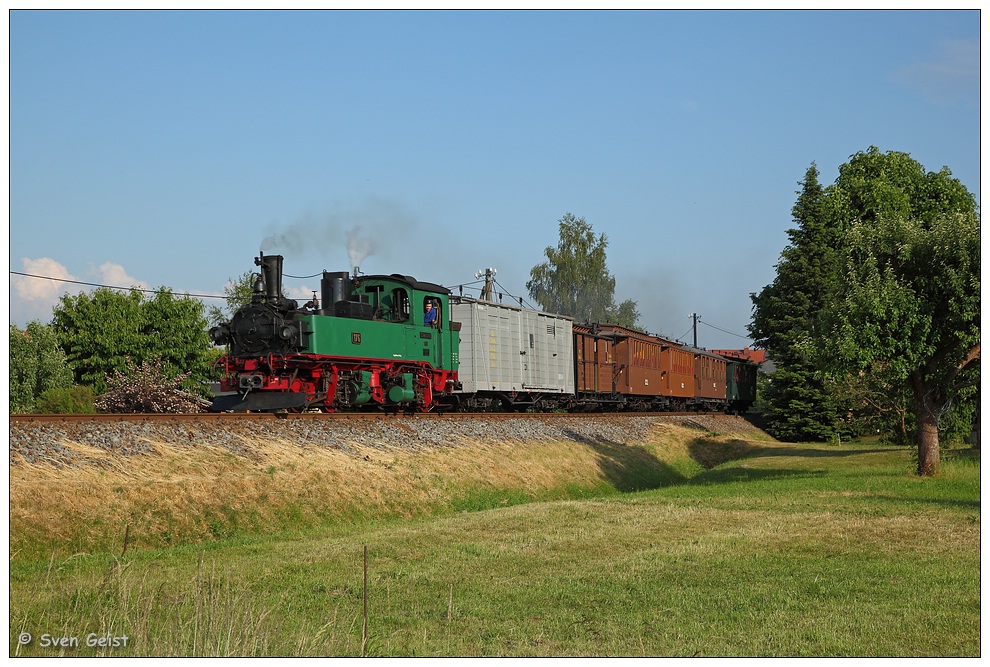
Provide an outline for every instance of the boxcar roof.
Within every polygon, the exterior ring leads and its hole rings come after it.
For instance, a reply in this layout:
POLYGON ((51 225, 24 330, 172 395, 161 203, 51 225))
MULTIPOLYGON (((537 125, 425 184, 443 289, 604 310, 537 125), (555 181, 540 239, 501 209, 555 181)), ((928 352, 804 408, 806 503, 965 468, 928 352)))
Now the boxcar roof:
POLYGON ((472 303, 518 311, 527 311, 534 312, 541 316, 573 321, 574 318, 565 315, 519 306, 508 303, 499 302, 484 300, 478 298, 460 295, 452 295, 452 303, 459 303, 472 304, 472 303))

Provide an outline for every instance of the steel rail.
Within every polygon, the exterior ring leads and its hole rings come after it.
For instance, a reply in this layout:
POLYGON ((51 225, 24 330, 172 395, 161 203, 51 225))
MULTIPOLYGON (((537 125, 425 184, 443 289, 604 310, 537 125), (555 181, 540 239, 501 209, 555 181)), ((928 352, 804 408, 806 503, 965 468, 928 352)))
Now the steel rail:
POLYGON ((189 421, 213 422, 255 420, 299 419, 374 420, 425 419, 464 421, 481 419, 496 420, 519 419, 542 420, 590 419, 636 417, 668 417, 709 415, 722 413, 690 412, 628 412, 532 413, 496 412, 464 413, 460 412, 401 413, 363 412, 335 413, 181 413, 163 414, 141 413, 93 414, 9 414, 9 423, 52 422, 77 423, 150 422, 189 421))

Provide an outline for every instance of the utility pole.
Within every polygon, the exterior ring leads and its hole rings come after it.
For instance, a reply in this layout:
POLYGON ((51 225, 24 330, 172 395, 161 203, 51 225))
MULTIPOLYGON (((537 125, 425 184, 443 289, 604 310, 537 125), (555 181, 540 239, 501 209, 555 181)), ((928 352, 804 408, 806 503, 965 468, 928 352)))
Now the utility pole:
POLYGON ((475 277, 477 280, 483 276, 485 277, 485 284, 481 291, 480 300, 487 301, 493 301, 492 297, 493 293, 492 288, 494 281, 494 277, 498 271, 495 268, 489 267, 486 269, 480 269, 476 272, 475 277))
POLYGON ((697 338, 697 323, 702 317, 698 314, 693 312, 688 315, 693 320, 693 324, 692 328, 693 332, 693 347, 696 348, 698 347, 697 338))

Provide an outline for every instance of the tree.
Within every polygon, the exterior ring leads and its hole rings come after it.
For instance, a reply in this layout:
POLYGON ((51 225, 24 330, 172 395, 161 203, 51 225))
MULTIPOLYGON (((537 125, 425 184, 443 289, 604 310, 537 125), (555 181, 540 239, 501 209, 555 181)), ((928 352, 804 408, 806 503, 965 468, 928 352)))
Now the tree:
POLYGON ((944 214, 929 221, 909 216, 915 209, 901 210, 892 215, 882 214, 874 221, 855 221, 848 235, 844 270, 823 316, 822 348, 833 367, 867 370, 882 363, 893 378, 907 385, 914 396, 919 475, 934 475, 940 463, 939 428, 940 417, 951 409, 962 389, 978 383, 980 348, 980 221, 975 211, 944 214))
POLYGON ((162 342, 159 347, 149 349, 146 356, 139 357, 140 361, 160 360, 165 374, 172 378, 183 373, 189 379, 187 386, 191 389, 214 377, 212 363, 216 356, 208 332, 208 325, 204 315, 204 307, 201 301, 188 297, 177 297, 168 290, 161 288, 151 298, 145 300, 143 309, 144 321, 143 334, 162 342))
POLYGON ((556 248, 548 247, 544 251, 547 261, 533 268, 527 286, 530 296, 546 311, 567 315, 583 322, 611 322, 634 328, 639 315, 634 301, 628 300, 617 307, 614 302, 615 279, 608 271, 606 261, 607 238, 604 233, 596 237, 593 228, 586 220, 567 213, 559 222, 560 240, 556 248))
POLYGON ((923 166, 906 153, 894 151, 884 153, 872 145, 867 151, 854 154, 848 162, 839 167, 839 176, 827 194, 834 206, 833 216, 847 229, 853 220, 872 222, 882 217, 920 220, 930 222, 945 214, 977 210, 975 198, 946 166, 937 172, 926 172, 923 166))
MULTIPOLYGON (((927 237, 961 215, 979 230, 976 200, 945 166, 939 172, 928 172, 908 154, 869 148, 841 166, 835 183, 822 190, 817 184, 817 171, 812 164, 793 214, 800 227, 790 231, 791 245, 784 250, 775 281, 755 297, 751 333, 779 364, 768 395, 772 415, 794 429, 783 431, 785 437, 801 433, 816 436, 815 423, 824 430, 833 418, 837 429, 880 425, 902 433, 912 430, 916 439, 925 438, 924 453, 919 439, 919 473, 930 474, 937 466, 938 420, 956 430, 974 405, 974 390, 964 390, 978 371, 978 348, 968 347, 955 372, 932 370, 941 363, 929 355, 920 376, 904 370, 921 358, 906 361, 898 348, 871 337, 868 332, 884 330, 874 319, 894 316, 902 327, 929 327, 939 341, 918 342, 925 337, 922 331, 904 330, 903 337, 920 345, 912 354, 925 356, 946 341, 947 333, 938 328, 949 320, 935 322, 907 297, 942 281, 955 284, 954 272, 971 271, 964 287, 947 296, 943 308, 959 308, 972 315, 968 300, 975 291, 978 322, 979 254, 968 247, 951 250, 952 239, 927 237), (932 256, 932 265, 909 264, 898 253, 932 256), (939 406, 925 405, 919 398, 936 401, 939 406), (900 281, 886 285, 880 277, 900 281)), ((972 343, 971 330, 958 319, 953 323, 962 338, 972 343)), ((969 228, 956 244, 973 235, 969 228)))
POLYGON ((239 308, 250 303, 254 292, 254 285, 257 274, 249 269, 236 279, 231 278, 224 288, 226 304, 222 310, 214 305, 209 307, 207 316, 211 325, 217 325, 230 320, 239 308))
POLYGON ((633 329, 639 329, 638 321, 640 316, 635 300, 627 299, 620 304, 612 313, 609 320, 621 326, 633 329))
POLYGON ((804 343, 814 334, 815 321, 824 304, 838 261, 837 245, 843 231, 829 211, 824 189, 819 184, 817 167, 813 162, 806 172, 792 214, 797 227, 787 231, 790 243, 782 252, 775 280, 758 294, 750 294, 754 305, 752 321, 748 328, 757 346, 765 349, 778 367, 764 394, 767 432, 784 441, 829 440, 844 430, 840 418, 841 410, 804 343))
POLYGON ((124 368, 127 358, 143 358, 142 348, 158 344, 141 336, 142 318, 140 310, 143 298, 138 290, 122 293, 106 288, 100 288, 90 293, 68 294, 61 296, 59 305, 54 308, 53 327, 64 350, 77 382, 94 387, 99 393, 105 390, 105 376, 115 368, 124 368))
POLYGON ((105 288, 76 295, 64 295, 54 310, 53 327, 78 382, 92 386, 99 392, 107 390, 106 377, 125 369, 129 360, 136 364, 159 358, 173 377, 183 373, 189 373, 187 388, 191 391, 204 392, 203 383, 214 378, 211 362, 215 355, 207 333, 207 322, 203 314, 204 305, 192 297, 177 297, 164 287, 147 300, 139 290, 132 290, 124 293, 105 288))
MULTIPOLYGON (((849 261, 858 262, 868 256, 869 250, 862 248, 862 244, 881 240, 876 235, 897 237, 899 233, 890 229, 890 225, 910 223, 928 234, 944 226, 946 220, 961 215, 979 230, 978 208, 975 198, 946 166, 930 173, 907 153, 892 151, 884 153, 872 145, 867 151, 856 153, 839 170, 839 176, 827 192, 833 203, 835 217, 857 231, 846 236, 840 245, 843 256, 833 284, 836 294, 830 299, 833 315, 843 297, 849 296, 849 261)), ((942 407, 936 430, 929 438, 925 454, 919 450, 919 474, 933 474, 938 466, 938 429, 959 422, 959 417, 975 410, 975 394, 971 391, 949 389, 942 407)), ((905 378, 894 350, 888 349, 886 354, 876 355, 868 370, 861 363, 853 364, 848 372, 867 372, 889 378, 889 383, 900 383, 900 387, 891 386, 888 390, 891 395, 903 394, 905 378)), ((932 430, 931 415, 925 416, 920 411, 927 410, 917 400, 915 387, 908 387, 910 394, 916 397, 904 422, 912 427, 920 448, 924 430, 932 430)), ((900 245, 898 252, 912 252, 909 246, 919 243, 915 256, 930 239, 924 240, 906 228, 901 229, 906 235, 894 242, 900 245)), ((951 280, 951 266, 917 266, 919 280, 922 275, 937 276, 936 281, 951 280)), ((834 350, 837 342, 828 328, 821 330, 819 350, 834 350)), ((979 291, 979 254, 977 245, 975 283, 969 288, 979 291)), ((891 268, 896 272, 909 269, 902 259, 896 259, 891 268)), ((879 249, 876 258, 881 271, 886 258, 879 249)), ((911 285, 912 277, 901 275, 904 284, 911 285)), ((834 353, 833 361, 849 357, 834 353)), ((974 365, 966 373, 979 372, 974 365)), ((913 285, 907 289, 917 289, 922 285, 913 285)), ((953 297, 956 306, 962 305, 953 297)))
POLYGON ((9 372, 10 412, 19 412, 33 408, 38 398, 45 392, 57 389, 69 389, 73 387, 73 375, 64 352, 59 345, 54 329, 37 321, 30 321, 22 331, 15 325, 9 325, 10 348, 9 353, 10 368, 9 372))
POLYGON ((854 370, 826 376, 826 389, 834 394, 839 402, 849 407, 846 418, 854 434, 881 434, 885 441, 903 445, 911 444, 916 426, 910 393, 906 385, 891 372, 890 364, 879 360, 864 370, 854 370))

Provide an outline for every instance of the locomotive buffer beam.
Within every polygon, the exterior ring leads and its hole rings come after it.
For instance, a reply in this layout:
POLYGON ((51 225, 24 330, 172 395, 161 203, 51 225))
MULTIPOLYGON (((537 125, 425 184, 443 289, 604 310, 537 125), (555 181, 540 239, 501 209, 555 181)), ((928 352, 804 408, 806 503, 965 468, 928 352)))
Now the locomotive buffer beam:
POLYGON ((308 401, 307 397, 304 393, 294 392, 248 392, 244 394, 228 394, 217 396, 213 402, 212 409, 219 412, 243 412, 289 410, 297 409, 306 405, 308 401))

